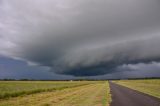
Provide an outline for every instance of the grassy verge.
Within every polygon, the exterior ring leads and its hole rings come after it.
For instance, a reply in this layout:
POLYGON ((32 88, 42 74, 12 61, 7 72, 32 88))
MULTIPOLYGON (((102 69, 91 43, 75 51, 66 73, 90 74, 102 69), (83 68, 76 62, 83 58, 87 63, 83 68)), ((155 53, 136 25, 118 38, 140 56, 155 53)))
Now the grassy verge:
POLYGON ((127 87, 141 92, 154 96, 160 98, 160 79, 148 79, 146 80, 127 80, 113 81, 116 83, 127 87))
POLYGON ((105 87, 106 88, 104 92, 104 95, 102 101, 102 106, 109 106, 109 105, 111 101, 111 97, 109 83, 107 81, 105 87))

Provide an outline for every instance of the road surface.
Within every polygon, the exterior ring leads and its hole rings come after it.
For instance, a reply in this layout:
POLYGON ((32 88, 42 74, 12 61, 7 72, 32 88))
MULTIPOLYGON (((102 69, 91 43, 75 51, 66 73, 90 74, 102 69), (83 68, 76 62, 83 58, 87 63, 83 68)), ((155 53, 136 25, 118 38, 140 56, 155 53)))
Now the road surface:
POLYGON ((114 83, 112 82, 110 82, 111 91, 112 97, 112 101, 110 106, 160 106, 160 99, 156 98, 152 96, 150 96, 146 94, 144 94, 142 93, 128 88, 114 83))

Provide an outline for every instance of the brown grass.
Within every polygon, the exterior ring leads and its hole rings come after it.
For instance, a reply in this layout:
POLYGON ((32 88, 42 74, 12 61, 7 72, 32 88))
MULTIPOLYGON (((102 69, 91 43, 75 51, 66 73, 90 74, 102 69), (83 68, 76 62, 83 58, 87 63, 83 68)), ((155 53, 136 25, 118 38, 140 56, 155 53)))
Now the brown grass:
POLYGON ((109 90, 108 82, 103 82, 105 83, 98 83, 87 85, 71 88, 67 88, 63 90, 52 92, 44 92, 36 94, 28 95, 20 97, 11 98, 7 100, 1 100, 0 103, 1 104, 0 106, 108 106, 110 100, 110 96, 108 96, 109 90))

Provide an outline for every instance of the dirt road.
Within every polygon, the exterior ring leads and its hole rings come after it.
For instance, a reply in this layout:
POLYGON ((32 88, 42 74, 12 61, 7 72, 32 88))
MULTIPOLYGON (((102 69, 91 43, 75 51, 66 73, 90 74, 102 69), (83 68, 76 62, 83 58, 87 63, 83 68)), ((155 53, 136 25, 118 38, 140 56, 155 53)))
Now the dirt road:
POLYGON ((112 98, 111 106, 160 106, 160 99, 150 96, 146 94, 144 94, 142 93, 128 88, 114 83, 112 82, 110 82, 110 83, 112 98))

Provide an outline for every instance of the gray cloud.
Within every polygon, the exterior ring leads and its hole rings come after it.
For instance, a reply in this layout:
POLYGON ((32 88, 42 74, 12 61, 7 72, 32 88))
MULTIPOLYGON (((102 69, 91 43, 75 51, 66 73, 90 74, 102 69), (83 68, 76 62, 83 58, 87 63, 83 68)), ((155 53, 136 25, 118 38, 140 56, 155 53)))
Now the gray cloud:
POLYGON ((1 41, 0 50, 0 54, 9 57, 26 61, 31 65, 44 66, 57 73, 78 76, 87 76, 107 74, 115 72, 117 68, 126 64, 149 63, 153 61, 159 62, 160 54, 160 6, 160 2, 157 0, 125 0, 121 1, 113 0, 79 0, 75 2, 74 0, 16 0, 12 1, 6 0, 2 0, 0 3, 0 43, 1 41))

